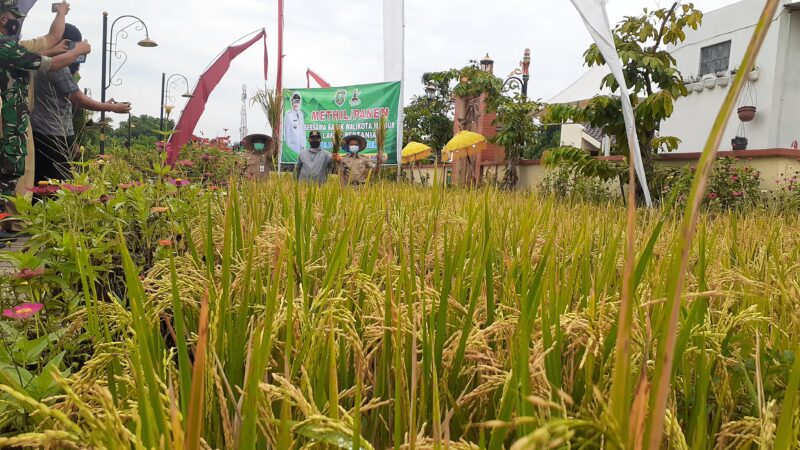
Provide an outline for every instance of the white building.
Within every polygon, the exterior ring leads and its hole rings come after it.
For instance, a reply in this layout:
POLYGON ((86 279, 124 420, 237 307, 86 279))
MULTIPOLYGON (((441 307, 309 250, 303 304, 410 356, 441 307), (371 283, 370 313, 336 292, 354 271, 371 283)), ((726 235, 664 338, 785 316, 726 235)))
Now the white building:
MULTIPOLYGON (((690 95, 676 100, 673 116, 662 124, 660 135, 679 137, 682 142, 677 152, 698 152, 702 151, 720 107, 731 85, 732 78, 731 71, 737 68, 741 62, 764 6, 764 0, 744 0, 729 6, 705 13, 701 27, 697 30, 688 30, 685 42, 669 50, 675 56, 678 68, 685 80, 690 80, 690 95)), ((746 85, 742 98, 737 106, 756 106, 755 118, 746 124, 740 121, 736 111, 732 114, 719 150, 732 150, 731 138, 742 135, 748 139, 748 149, 790 148, 794 142, 800 140, 800 1, 787 1, 777 12, 756 63, 758 70, 747 76, 752 80, 746 85)), ((589 92, 599 95, 608 95, 600 91, 598 81, 608 71, 592 69, 585 76, 552 99, 549 103, 574 103, 590 98, 589 92)))

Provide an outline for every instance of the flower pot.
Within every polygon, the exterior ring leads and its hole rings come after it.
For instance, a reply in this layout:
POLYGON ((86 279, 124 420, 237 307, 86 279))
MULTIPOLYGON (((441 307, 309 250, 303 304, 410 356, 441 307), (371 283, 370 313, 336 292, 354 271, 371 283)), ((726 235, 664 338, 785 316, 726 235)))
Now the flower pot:
POLYGON ((760 73, 759 69, 753 69, 749 74, 749 80, 752 81, 757 81, 759 77, 760 73))
POLYGON ((716 77, 712 76, 706 76, 708 77, 704 77, 703 82, 705 88, 708 89, 713 89, 716 85, 716 77))
POLYGON ((739 119, 743 122, 749 122, 753 120, 756 114, 757 108, 754 106, 742 106, 737 109, 739 119))
POLYGON ((704 88, 703 89, 703 84, 700 82, 696 82, 691 85, 691 88, 696 92, 702 92, 704 88))
POLYGON ((733 150, 746 150, 747 148, 748 143, 748 139, 745 137, 737 136, 731 140, 731 142, 733 150))
POLYGON ((724 87, 726 87, 729 83, 729 77, 725 76, 723 77, 718 77, 717 80, 717 86, 724 87))

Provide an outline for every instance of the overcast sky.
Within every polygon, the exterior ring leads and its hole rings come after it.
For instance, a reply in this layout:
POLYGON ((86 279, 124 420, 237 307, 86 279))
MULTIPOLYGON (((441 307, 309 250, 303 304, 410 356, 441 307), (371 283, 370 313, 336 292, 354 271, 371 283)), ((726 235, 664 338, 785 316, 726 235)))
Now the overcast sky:
MULTIPOLYGON (((529 93, 532 98, 550 98, 583 74, 582 54, 591 40, 569 0, 406 0, 406 98, 423 92, 419 79, 423 73, 464 66, 470 59, 479 59, 488 52, 495 61, 495 73, 503 77, 518 65, 526 46, 533 52, 529 93)), ((269 87, 274 87, 277 56, 277 0, 71 0, 72 10, 67 20, 79 27, 95 48, 82 70, 81 86, 91 89, 94 99, 100 99, 102 12, 108 10, 110 19, 129 14, 140 16, 149 27, 150 37, 160 44, 157 48, 141 48, 135 45, 145 34, 134 30, 127 41, 120 41, 119 48, 129 53, 129 61, 118 74, 123 84, 111 88, 108 95, 119 101, 132 101, 135 114, 159 115, 161 73, 182 73, 194 84, 202 72, 225 47, 251 31, 267 28, 270 63, 269 87)), ((306 87, 305 71, 310 67, 334 86, 383 81, 382 0, 285 0, 284 87, 306 87)), ((264 84, 261 66, 262 48, 259 44, 239 56, 210 99, 196 133, 211 137, 223 134, 224 128, 236 140, 239 135, 242 85, 246 84, 250 92, 264 84)), ((673 0, 609 0, 609 13, 614 23, 626 15, 638 14, 645 7, 669 6, 673 0)), ((31 12, 23 30, 26 37, 45 34, 52 20, 51 1, 40 0, 31 12)), ((248 109, 250 133, 269 130, 263 113, 255 106, 248 109)), ((694 4, 704 12, 730 4, 736 0, 696 0, 694 4)), ((177 107, 173 114, 175 119, 186 101, 176 94, 177 107)), ((185 86, 175 88, 177 94, 184 93, 185 86)))

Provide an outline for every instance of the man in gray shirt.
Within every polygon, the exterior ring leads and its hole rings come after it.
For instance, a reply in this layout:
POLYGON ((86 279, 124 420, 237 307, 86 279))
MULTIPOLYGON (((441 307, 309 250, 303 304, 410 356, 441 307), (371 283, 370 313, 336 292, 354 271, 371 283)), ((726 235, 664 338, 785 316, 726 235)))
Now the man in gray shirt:
POLYGON ((298 161, 295 167, 295 175, 299 181, 315 182, 321 185, 326 181, 334 160, 338 159, 338 155, 334 155, 321 149, 321 136, 319 131, 311 131, 308 138, 309 144, 309 148, 304 148, 299 152, 298 161))
MULTIPOLYGON (((67 68, 52 72, 35 74, 34 108, 31 114, 31 124, 33 132, 35 148, 35 183, 49 179, 64 179, 70 177, 70 164, 74 155, 75 130, 73 124, 73 105, 91 111, 104 111, 125 114, 130 113, 130 104, 116 103, 112 100, 106 103, 101 103, 93 100, 82 92, 77 83, 79 64, 75 63, 67 68)), ((66 24, 63 39, 75 42, 81 42, 82 36, 80 32, 74 25, 66 24)))

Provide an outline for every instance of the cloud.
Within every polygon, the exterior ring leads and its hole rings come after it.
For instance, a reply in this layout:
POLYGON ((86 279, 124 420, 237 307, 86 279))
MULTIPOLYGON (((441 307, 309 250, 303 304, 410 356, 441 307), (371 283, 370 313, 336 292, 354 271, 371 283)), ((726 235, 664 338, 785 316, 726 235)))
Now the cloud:
MULTIPOLYGON (((589 36, 568 1, 538 0, 406 0, 406 98, 422 94, 421 76, 425 72, 459 67, 488 53, 494 58, 496 75, 504 76, 516 67, 526 47, 532 49, 530 93, 531 98, 549 98, 583 74, 582 54, 590 42, 589 36)), ((142 0, 136 1, 74 0, 68 21, 78 26, 93 45, 93 52, 82 69, 82 87, 90 88, 95 99, 100 99, 102 12, 107 10, 111 19, 128 14, 140 16, 148 26, 151 36, 160 46, 149 50, 135 45, 145 34, 131 29, 129 39, 119 41, 119 49, 128 52, 129 60, 119 73, 122 84, 109 89, 109 96, 121 101, 132 101, 135 114, 159 115, 161 73, 182 73, 194 84, 201 73, 225 47, 247 33, 264 27, 267 31, 270 63, 269 87, 274 86, 277 63, 277 0, 228 0, 223 2, 207 0, 142 0)), ((305 73, 309 66, 333 85, 377 82, 383 80, 382 41, 382 13, 380 0, 285 0, 284 87, 306 86, 305 73)), ((234 61, 228 74, 211 97, 198 127, 207 136, 221 135, 225 129, 236 139, 239 135, 242 84, 250 91, 264 86, 260 46, 254 46, 234 61)), ((49 1, 40 1, 30 13, 23 32, 29 37, 47 33, 52 16, 49 1)), ((641 12, 642 7, 658 6, 654 0, 613 0, 608 4, 612 20, 641 12)), ((249 132, 254 133, 269 130, 260 108, 248 106, 249 132)), ((695 0, 696 7, 709 10, 735 2, 730 0, 695 0)), ((175 117, 186 101, 177 94, 175 117)))

